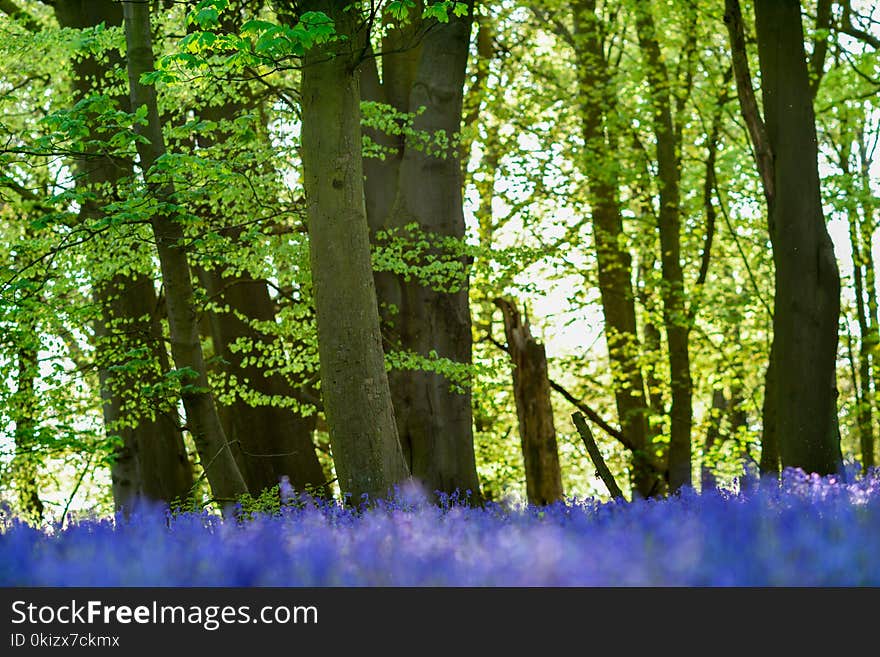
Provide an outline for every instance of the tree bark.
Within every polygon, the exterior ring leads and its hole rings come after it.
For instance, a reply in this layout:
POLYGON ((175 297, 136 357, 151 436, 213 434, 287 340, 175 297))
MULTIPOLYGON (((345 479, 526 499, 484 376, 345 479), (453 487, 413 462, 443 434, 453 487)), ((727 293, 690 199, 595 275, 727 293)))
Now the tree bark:
POLYGON ((817 140, 804 44, 800 3, 796 0, 757 0, 755 5, 757 37, 767 135, 774 161, 774 197, 770 210, 774 247, 776 296, 774 324, 776 366, 775 399, 777 407, 776 428, 782 465, 824 474, 841 471, 842 459, 836 423, 836 358, 840 284, 837 264, 823 214, 817 162, 817 140))
MULTIPOLYGON (((383 78, 380 86, 373 68, 365 72, 364 98, 387 103, 399 111, 417 113, 412 129, 430 134, 446 133, 450 144, 440 153, 428 153, 416 139, 377 137, 397 151, 384 161, 366 161, 368 218, 373 235, 382 229, 400 228, 415 222, 421 231, 433 237, 465 239, 465 224, 462 203, 461 152, 456 140, 461 127, 463 91, 472 17, 450 17, 448 23, 425 22, 415 17, 409 25, 392 29, 385 43, 397 52, 383 57, 383 78)), ((473 442, 471 389, 455 390, 443 374, 420 370, 392 370, 389 375, 401 447, 414 477, 431 491, 471 490, 471 500, 480 499, 473 442)), ((408 351, 427 357, 432 352, 455 363, 472 364, 472 340, 467 263, 461 258, 463 274, 452 289, 436 289, 426 282, 378 272, 376 279, 379 304, 383 311, 387 348, 408 351)), ((446 260, 450 256, 435 253, 446 260)))
POLYGON ((183 242, 184 232, 176 217, 167 215, 161 206, 172 202, 174 190, 169 183, 158 183, 151 179, 150 170, 166 151, 159 118, 155 88, 141 83, 141 75, 154 70, 149 6, 143 3, 124 3, 124 14, 130 95, 132 108, 147 106, 147 124, 137 129, 146 140, 138 142, 137 148, 146 183, 160 204, 151 221, 165 289, 166 307, 175 366, 183 375, 181 396, 186 413, 187 421, 215 499, 225 504, 232 503, 247 490, 223 430, 208 382, 199 335, 189 263, 183 242))
POLYGON ((365 35, 359 32, 354 16, 332 0, 316 0, 304 3, 304 9, 324 12, 334 20, 337 33, 348 38, 311 48, 305 56, 302 77, 302 145, 303 179, 307 203, 311 262, 316 308, 323 401, 340 489, 355 496, 385 496, 391 487, 407 479, 409 472, 400 447, 384 362, 364 198, 358 59, 365 35))
POLYGON ((690 367, 689 342, 690 324, 685 301, 686 293, 681 261, 681 234, 680 198, 681 194, 680 137, 674 126, 669 76, 657 38, 651 3, 639 2, 636 6, 636 25, 639 44, 645 60, 653 107, 653 129, 656 141, 656 157, 660 190, 658 225, 661 253, 661 263, 664 286, 662 291, 664 323, 667 336, 671 394, 669 460, 669 485, 673 492, 692 483, 692 453, 691 438, 692 416, 692 383, 690 367))
POLYGON ((586 148, 582 169, 589 180, 590 201, 601 297, 605 324, 604 330, 612 373, 614 395, 621 429, 628 443, 634 446, 632 454, 632 484, 637 494, 645 498, 657 489, 656 474, 645 451, 649 450, 650 436, 648 423, 649 409, 645 395, 645 387, 639 360, 639 341, 636 324, 635 301, 632 285, 632 258, 624 243, 625 236, 619 198, 619 183, 616 159, 618 144, 614 115, 616 93, 604 52, 595 0, 582 0, 573 4, 575 53, 578 63, 579 99, 581 107, 581 122, 586 148))
MULTIPOLYGON (((158 304, 152 279, 143 272, 93 281, 93 295, 102 315, 95 321, 96 351, 104 421, 108 435, 117 435, 123 440, 110 469, 115 511, 132 511, 140 498, 167 503, 188 496, 192 482, 192 473, 181 433, 174 419, 164 412, 150 409, 134 422, 124 407, 123 395, 138 383, 156 382, 159 366, 167 360, 160 323, 156 317, 158 304), (151 363, 133 374, 121 374, 126 352, 143 352, 151 363)), ((103 215, 103 205, 110 200, 121 180, 133 173, 129 164, 105 155, 91 152, 88 158, 76 163, 80 173, 75 180, 84 200, 80 204, 80 219, 93 222, 103 215)), ((59 0, 54 6, 56 18, 62 27, 81 29, 104 23, 109 26, 122 26, 122 5, 111 0, 59 0)), ((116 53, 108 53, 106 62, 93 55, 74 60, 73 92, 76 101, 105 90, 114 70, 124 64, 116 53)), ((114 94, 114 100, 126 111, 130 105, 127 95, 114 94)))
POLYGON ((507 347, 513 366, 513 388, 526 475, 527 498, 530 504, 547 505, 563 498, 563 491, 554 422, 546 354, 544 346, 532 336, 528 320, 523 321, 518 309, 511 301, 499 298, 494 301, 503 314, 507 347))

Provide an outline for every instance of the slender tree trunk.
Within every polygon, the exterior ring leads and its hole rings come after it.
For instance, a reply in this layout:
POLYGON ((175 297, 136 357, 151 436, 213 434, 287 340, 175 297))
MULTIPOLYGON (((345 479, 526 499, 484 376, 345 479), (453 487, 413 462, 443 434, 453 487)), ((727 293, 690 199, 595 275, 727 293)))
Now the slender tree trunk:
POLYGON ((681 260, 681 244, 680 187, 681 169, 679 152, 680 140, 674 127, 669 75, 657 40, 651 3, 637 2, 636 23, 639 43, 646 63, 651 90, 660 194, 660 205, 658 221, 663 279, 664 324, 667 336, 671 391, 669 461, 669 483, 672 491, 692 484, 692 454, 691 437, 692 415, 692 382, 690 369, 689 338, 690 325, 685 301, 686 295, 681 260))
POLYGON ((622 433, 633 447, 632 482, 637 495, 646 497, 656 490, 655 472, 651 466, 646 452, 649 448, 648 407, 639 359, 639 342, 636 325, 635 300, 632 285, 632 259, 624 243, 625 237, 619 197, 619 183, 615 161, 618 144, 615 126, 616 91, 604 53, 595 0, 585 0, 573 4, 582 128, 586 145, 583 170, 588 177, 600 290, 605 321, 605 335, 612 370, 614 395, 622 433))
POLYGON ((39 406, 35 383, 39 374, 38 356, 39 348, 39 340, 36 327, 31 321, 24 321, 19 327, 17 339, 17 364, 16 389, 10 414, 15 423, 14 440, 15 454, 11 465, 22 515, 32 521, 38 523, 43 519, 44 507, 39 495, 37 447, 36 435, 38 426, 39 406))
MULTIPOLYGON (((860 339, 857 359, 858 377, 853 381, 857 386, 857 423, 863 463, 867 454, 872 461, 873 431, 871 376, 871 337, 872 329, 869 324, 863 276, 864 260, 862 254, 862 231, 858 211, 851 211, 849 219, 849 233, 853 264, 853 288, 855 299, 856 313, 860 339)), ((840 164, 845 175, 850 175, 848 163, 849 149, 845 148, 840 164)), ((866 250, 870 250, 872 245, 868 244, 866 250)))
MULTIPOLYGON (((414 224, 431 237, 465 239, 465 225, 462 202, 461 152, 456 140, 461 128, 463 91, 472 17, 451 17, 448 23, 423 22, 415 17, 410 25, 393 30, 385 43, 394 43, 401 51, 383 58, 383 80, 380 86, 372 68, 365 75, 364 99, 386 102, 400 111, 417 113, 412 129, 430 134, 446 134, 450 144, 439 153, 428 152, 417 139, 377 137, 397 151, 383 162, 366 162, 368 219, 374 235, 381 230, 414 224)), ((480 498, 473 443, 471 390, 455 390, 443 374, 421 370, 392 370, 389 376, 401 446, 413 475, 430 491, 471 490, 471 500, 480 498)), ((388 348, 406 350, 426 357, 431 353, 468 366, 472 361, 472 339, 467 262, 461 258, 462 276, 449 288, 433 288, 426 282, 381 273, 377 275, 378 300, 384 314, 388 348)))
MULTIPOLYGON (((756 167, 760 176, 767 208, 768 235, 772 246, 775 242, 775 233, 771 211, 775 190, 773 155, 764 121, 759 109, 753 86, 746 48, 744 24, 739 0, 725 0, 724 20, 727 26, 734 74, 741 113, 747 128, 752 146, 756 167)), ((775 334, 772 339, 764 381, 764 397, 762 409, 762 434, 759 467, 761 474, 777 475, 781 471, 776 422, 777 415, 775 387, 777 376, 775 334)))
MULTIPOLYGON (((189 427, 199 453, 200 460, 215 498, 229 504, 247 490, 224 433, 209 385, 199 335, 189 263, 183 242, 184 236, 182 227, 175 217, 164 215, 160 209, 151 220, 165 289, 166 307, 175 366, 182 374, 182 399, 189 427)), ((166 151, 159 118, 155 88, 140 83, 141 76, 153 69, 149 5, 142 3, 124 3, 124 16, 128 64, 128 74, 132 108, 147 107, 147 124, 138 129, 145 140, 138 142, 138 151, 147 184, 160 202, 172 200, 174 189, 167 183, 156 183, 150 179, 150 169, 166 151)))
POLYGON ((365 35, 356 33, 355 17, 332 0, 316 0, 304 3, 303 10, 323 11, 335 21, 337 33, 348 38, 312 48, 305 56, 302 77, 302 145, 303 179, 307 203, 311 262, 316 308, 323 402, 341 491, 354 495, 385 496, 391 487, 410 475, 400 447, 384 362, 372 268, 364 194, 360 120, 359 55, 365 35))
POLYGON ((764 388, 764 396, 762 408, 762 423, 763 427, 759 465, 760 474, 774 475, 780 473, 781 463, 778 440, 776 411, 777 407, 776 394, 777 367, 775 355, 775 346, 776 342, 774 337, 769 356, 767 369, 765 373, 764 388))
MULTIPOLYGON (((180 430, 170 409, 149 408, 127 409, 124 399, 130 391, 159 381, 163 362, 168 360, 159 352, 164 346, 159 322, 152 319, 157 312, 158 302, 151 279, 141 274, 131 278, 119 275, 108 280, 94 282, 94 295, 103 315, 95 322, 96 352, 105 426, 108 434, 120 436, 121 444, 110 469, 115 511, 131 512, 138 504, 140 499, 169 503, 176 499, 185 499, 193 483, 192 472, 180 430), (131 369, 127 368, 128 353, 142 354, 139 359, 149 361, 131 369)), ((84 203, 82 214, 91 217, 96 208, 91 203, 84 203)))
MULTIPOLYGON (((149 409, 132 424, 130 410, 125 412, 123 397, 137 384, 154 383, 159 379, 158 366, 167 361, 160 322, 157 318, 158 304, 152 279, 141 272, 93 281, 93 295, 102 315, 95 322, 97 361, 104 419, 108 435, 118 435, 122 442, 111 467, 111 478, 116 511, 132 511, 139 498, 167 502, 187 496, 192 484, 192 473, 180 429, 168 413, 149 409), (131 374, 124 373, 125 353, 142 353, 152 363, 131 374)), ((78 162, 77 186, 84 199, 80 205, 80 219, 93 222, 103 215, 103 204, 111 200, 120 181, 132 173, 130 165, 108 156, 92 152, 89 157, 78 162)), ((54 6, 56 17, 62 27, 81 29, 99 25, 122 26, 122 5, 111 0, 59 0, 54 6)), ((120 56, 112 52, 105 55, 106 61, 92 55, 73 61, 74 98, 78 100, 106 91, 114 70, 124 64, 120 56)), ((122 109, 129 109, 128 96, 116 94, 114 98, 122 109)))
POLYGON ((775 195, 770 210, 774 247, 776 295, 774 322, 776 368, 775 397, 777 408, 776 427, 782 464, 822 474, 841 471, 842 459, 836 421, 836 360, 839 307, 839 275, 832 244, 824 221, 817 164, 817 139, 804 45, 800 3, 796 0, 757 0, 755 5, 758 48, 768 143, 773 154, 775 195))
MULTIPOLYGON (((861 191, 861 218, 859 234, 862 247, 861 258, 865 273, 866 317, 867 333, 861 337, 861 352, 870 355, 869 375, 874 385, 872 394, 869 385, 864 388, 870 392, 865 401, 870 409, 876 404, 876 396, 880 390, 880 368, 874 352, 880 344, 880 317, 878 317, 878 305, 873 253, 873 238, 876 226, 875 217, 876 210, 874 196, 871 190, 871 177, 870 170, 872 163, 869 157, 862 128, 857 136, 857 152, 859 160, 861 191)), ((862 467, 867 468, 876 465, 874 446, 873 424, 870 434, 863 434, 861 441, 862 467)))
POLYGON ((527 496, 529 503, 537 505, 547 505, 563 498, 563 491, 556 436, 545 347, 531 335, 528 320, 523 321, 517 308, 511 301, 499 298, 494 303, 502 310, 508 351, 512 359, 514 394, 526 474, 527 496))
POLYGON ((713 388, 712 401, 709 412, 709 419, 704 446, 701 468, 701 491, 705 492, 716 487, 717 482, 712 465, 708 458, 714 448, 724 441, 725 437, 722 433, 722 423, 728 407, 728 401, 721 387, 713 388))

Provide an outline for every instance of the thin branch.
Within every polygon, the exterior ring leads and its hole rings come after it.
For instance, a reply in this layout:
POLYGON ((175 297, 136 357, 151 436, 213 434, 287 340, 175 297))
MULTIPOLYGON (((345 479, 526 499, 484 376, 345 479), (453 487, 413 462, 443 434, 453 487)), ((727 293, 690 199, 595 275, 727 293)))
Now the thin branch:
POLYGON ((733 227, 726 207, 724 203, 716 179, 715 184, 715 193, 725 224, 733 239, 747 272, 749 278, 754 288, 757 297, 772 319, 773 311, 762 295, 755 276, 750 266, 749 261, 740 243, 740 241, 733 227))
POLYGON ((769 143, 765 125, 758 106, 752 82, 746 49, 742 14, 739 0, 726 0, 724 20, 728 28, 734 74, 742 116, 747 126, 754 151, 755 160, 761 179, 768 208, 772 207, 775 193, 773 153, 769 143))
POLYGON ((861 29, 853 23, 852 16, 857 13, 852 11, 850 0, 841 0, 840 3, 843 9, 843 15, 842 22, 839 28, 841 32, 859 40, 871 46, 876 50, 880 50, 880 38, 861 29))
POLYGON ((831 26, 833 0, 818 0, 817 7, 816 29, 818 34, 809 63, 810 73, 810 89, 811 95, 814 99, 824 74, 824 64, 828 48, 828 31, 831 26))
POLYGON ((631 451, 635 451, 635 447, 624 435, 620 430, 616 429, 598 415, 599 414, 584 402, 578 399, 562 386, 553 380, 549 380, 550 386, 582 412, 594 423, 605 431, 609 435, 617 440, 626 448, 631 451))
POLYGON ((703 193, 703 199, 706 216, 706 231, 696 286, 700 287, 705 283, 708 273, 716 222, 716 213, 712 198, 716 175, 715 168, 720 130, 720 124, 723 114, 723 109, 729 98, 729 83, 733 74, 732 66, 724 74, 723 88, 713 113, 708 145, 703 193))
POLYGON ((85 464, 82 469, 75 485, 63 509, 61 517, 62 528, 67 519, 67 514, 74 498, 80 487, 85 476, 89 471, 93 454, 89 453, 85 464))

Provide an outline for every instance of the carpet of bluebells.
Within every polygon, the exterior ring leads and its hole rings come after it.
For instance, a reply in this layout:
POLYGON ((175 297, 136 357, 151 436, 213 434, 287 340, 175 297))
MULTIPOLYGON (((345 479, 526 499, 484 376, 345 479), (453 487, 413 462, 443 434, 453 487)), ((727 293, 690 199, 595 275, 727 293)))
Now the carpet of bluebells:
POLYGON ((671 498, 630 503, 573 500, 542 508, 493 504, 473 509, 450 497, 435 505, 408 494, 359 508, 287 494, 280 512, 226 520, 207 513, 169 514, 156 511, 122 519, 82 520, 61 528, 36 529, 4 515, 0 529, 0 586, 880 586, 880 469, 848 481, 788 471, 780 482, 744 480, 738 492, 715 490, 702 494, 689 490, 671 498))

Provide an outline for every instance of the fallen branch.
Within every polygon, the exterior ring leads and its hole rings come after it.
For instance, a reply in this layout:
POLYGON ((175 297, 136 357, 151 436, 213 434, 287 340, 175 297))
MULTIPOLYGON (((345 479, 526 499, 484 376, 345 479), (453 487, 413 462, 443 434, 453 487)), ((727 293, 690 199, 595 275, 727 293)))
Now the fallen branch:
POLYGON ((613 499, 622 499, 626 501, 624 496, 602 456, 583 415, 579 412, 575 412, 571 417, 583 441, 600 478, 601 478, 613 499))

